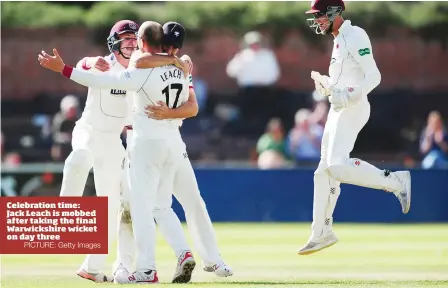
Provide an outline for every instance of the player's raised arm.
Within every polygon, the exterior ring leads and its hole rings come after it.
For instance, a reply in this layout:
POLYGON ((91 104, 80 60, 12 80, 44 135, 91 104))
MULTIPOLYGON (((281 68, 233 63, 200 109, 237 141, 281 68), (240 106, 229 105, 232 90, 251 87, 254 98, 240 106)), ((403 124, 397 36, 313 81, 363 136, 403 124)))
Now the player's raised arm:
POLYGON ((137 68, 153 68, 162 66, 167 65, 174 65, 183 71, 186 76, 191 69, 191 64, 186 61, 173 55, 162 55, 147 53, 141 53, 132 58, 132 65, 137 68))
POLYGON ((359 82, 358 88, 361 89, 363 95, 367 95, 369 93, 380 84, 381 80, 381 74, 378 68, 374 59, 373 54, 371 43, 369 38, 367 34, 364 30, 360 29, 359 33, 353 34, 346 38, 346 42, 347 48, 349 52, 358 63, 362 69, 364 73, 364 79, 360 84, 359 82))
POLYGON ((53 50, 54 56, 52 56, 43 51, 39 54, 38 59, 41 66, 56 72, 60 73, 64 76, 86 87, 103 88, 108 88, 113 87, 116 89, 121 89, 125 90, 136 91, 140 89, 146 80, 144 73, 138 73, 143 70, 136 70, 135 68, 129 69, 117 74, 101 75, 96 75, 72 67, 65 64, 55 48, 53 50))

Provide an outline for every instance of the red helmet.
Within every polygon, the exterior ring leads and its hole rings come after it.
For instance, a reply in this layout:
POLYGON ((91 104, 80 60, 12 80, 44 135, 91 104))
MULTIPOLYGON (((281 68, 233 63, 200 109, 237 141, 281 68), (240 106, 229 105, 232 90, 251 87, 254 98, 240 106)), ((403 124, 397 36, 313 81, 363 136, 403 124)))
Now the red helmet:
POLYGON ((307 11, 306 10, 306 14, 311 14, 320 13, 324 14, 332 7, 341 7, 341 12, 345 10, 345 6, 344 1, 340 0, 313 0, 311 4, 311 9, 307 11))
MULTIPOLYGON (((118 51, 121 55, 122 54, 120 48, 120 42, 123 41, 119 39, 119 35, 126 33, 130 33, 137 34, 139 28, 138 24, 130 20, 121 20, 116 23, 112 28, 108 37, 107 40, 108 47, 110 52, 118 51)), ((128 59, 128 58, 122 55, 124 57, 128 59)))
POLYGON ((307 19, 307 22, 311 29, 317 34, 325 34, 330 31, 334 20, 336 16, 340 15, 345 10, 345 6, 344 1, 340 0, 313 0, 311 4, 311 9, 305 12, 307 14, 312 14, 313 18, 307 19), (328 22, 323 24, 316 21, 320 18, 325 15, 328 17, 328 22))

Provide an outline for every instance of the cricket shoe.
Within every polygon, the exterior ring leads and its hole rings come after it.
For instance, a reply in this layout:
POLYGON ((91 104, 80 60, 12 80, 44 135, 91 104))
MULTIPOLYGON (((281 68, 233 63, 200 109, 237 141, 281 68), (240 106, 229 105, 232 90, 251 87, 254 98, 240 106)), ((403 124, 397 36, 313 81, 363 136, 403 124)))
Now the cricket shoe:
POLYGON ((203 270, 207 272, 214 272, 215 274, 216 275, 220 277, 226 277, 231 276, 233 275, 233 271, 231 267, 227 265, 222 261, 218 264, 217 264, 210 266, 203 264, 203 270))
POLYGON ((338 239, 334 233, 335 232, 332 232, 326 236, 322 237, 321 239, 310 241, 303 247, 298 251, 299 256, 300 255, 308 255, 317 252, 326 248, 330 247, 338 242, 338 239))
POLYGON ((173 277, 172 283, 187 283, 191 280, 192 274, 193 271, 196 265, 196 263, 191 252, 192 251, 184 251, 179 257, 175 273, 173 277))
POLYGON ((400 202, 402 208, 402 212, 406 214, 409 212, 411 203, 411 176, 409 171, 396 171, 398 172, 393 172, 398 179, 402 184, 403 185, 403 189, 395 193, 394 193, 400 202))
POLYGON ((131 274, 125 267, 123 264, 120 264, 114 272, 113 275, 113 282, 115 283, 119 283, 119 279, 127 279, 131 274))
POLYGON ((159 283, 157 275, 157 272, 154 270, 148 270, 150 271, 142 272, 135 272, 130 275, 127 277, 116 277, 114 282, 120 284, 157 284, 159 283))
POLYGON ((112 282, 112 279, 110 279, 103 273, 90 273, 83 269, 79 269, 77 272, 77 275, 85 279, 90 280, 97 283, 112 282))

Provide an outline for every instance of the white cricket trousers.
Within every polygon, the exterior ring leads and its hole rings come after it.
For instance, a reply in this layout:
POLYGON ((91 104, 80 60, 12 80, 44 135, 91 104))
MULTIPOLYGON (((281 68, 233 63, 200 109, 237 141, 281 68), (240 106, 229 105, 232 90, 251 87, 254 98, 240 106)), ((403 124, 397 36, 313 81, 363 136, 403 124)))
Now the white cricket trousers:
MULTIPOLYGON (((73 131, 72 138, 72 146, 73 150, 65 161, 61 191, 59 196, 82 196, 90 170, 93 166, 95 187, 97 196, 108 196, 108 232, 109 250, 116 236, 117 214, 120 203, 120 180, 125 151, 121 141, 119 133, 111 133, 95 130, 88 126, 77 123, 73 131)), ((83 269, 90 273, 97 273, 103 270, 107 256, 107 254, 88 254, 81 267, 83 269)), ((94 197, 91 201, 95 201, 94 197)))
POLYGON ((168 139, 149 139, 134 137, 129 149, 130 160, 129 177, 130 191, 129 200, 129 204, 132 220, 134 238, 136 242, 137 249, 136 272, 143 271, 156 270, 155 257, 156 235, 153 211, 156 207, 159 185, 161 184, 161 180, 166 181, 166 190, 173 191, 174 174, 181 162, 186 160, 184 156, 186 152, 186 147, 179 134, 179 137, 168 139))
MULTIPOLYGON (((201 196, 194 172, 190 161, 186 159, 182 161, 175 174, 174 179, 174 193, 176 198, 180 203, 185 211, 188 227, 194 243, 199 255, 208 267, 218 264, 222 261, 219 251, 214 229, 204 202, 201 196)), ((167 179, 162 177, 158 192, 154 214, 154 218, 164 238, 173 250, 176 256, 179 257, 183 251, 190 249, 185 237, 180 221, 176 214, 171 207, 173 191, 168 190, 169 186, 167 179)), ((120 215, 118 231, 117 258, 114 264, 113 272, 117 269, 120 264, 124 265, 128 271, 133 271, 132 264, 135 256, 135 245, 132 230, 132 224, 128 223, 126 218, 120 215)), ((128 159, 126 159, 122 184, 122 210, 128 209, 128 199, 129 191, 127 175, 128 165, 128 159)), ((120 213, 126 213, 125 210, 120 213)))
POLYGON ((337 200, 340 194, 340 183, 344 183, 378 189, 383 189, 391 192, 399 190, 402 185, 394 178, 385 176, 381 170, 366 162, 359 159, 350 159, 350 154, 352 151, 358 135, 367 122, 370 116, 370 105, 366 97, 352 106, 336 111, 332 108, 330 109, 323 135, 321 149, 321 159, 317 169, 314 174, 314 196, 312 234, 309 241, 316 240, 327 235, 332 230, 333 214, 337 200))

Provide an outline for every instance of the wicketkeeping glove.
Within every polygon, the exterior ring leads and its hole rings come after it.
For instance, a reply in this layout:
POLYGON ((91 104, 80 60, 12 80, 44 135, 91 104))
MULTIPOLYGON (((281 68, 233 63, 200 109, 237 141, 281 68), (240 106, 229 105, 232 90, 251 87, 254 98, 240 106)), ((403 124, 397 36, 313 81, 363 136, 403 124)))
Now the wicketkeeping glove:
POLYGON ((315 84, 316 91, 323 96, 330 96, 331 91, 329 81, 330 78, 328 76, 322 75, 319 72, 313 71, 311 73, 311 78, 314 80, 315 84))
POLYGON ((349 86, 342 89, 333 88, 330 95, 329 100, 335 109, 344 108, 356 102, 361 98, 362 94, 359 88, 355 87, 351 87, 349 86))

